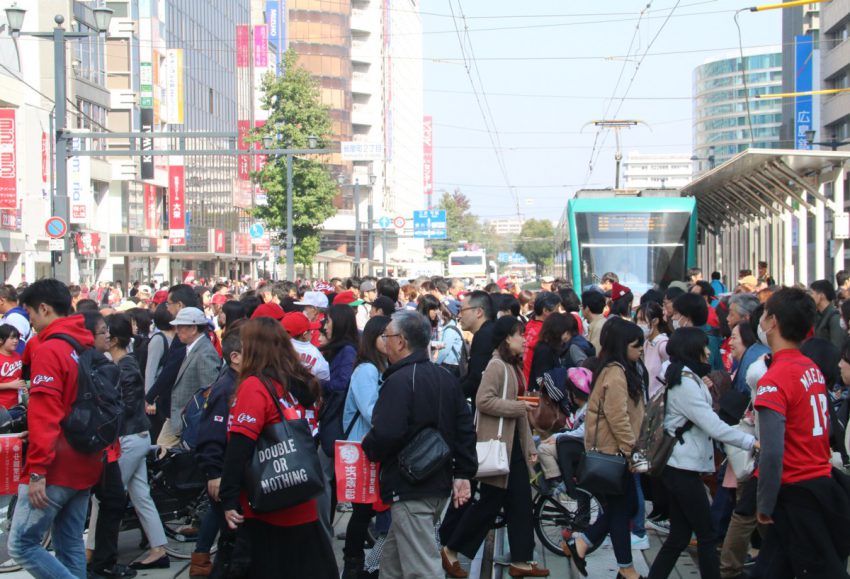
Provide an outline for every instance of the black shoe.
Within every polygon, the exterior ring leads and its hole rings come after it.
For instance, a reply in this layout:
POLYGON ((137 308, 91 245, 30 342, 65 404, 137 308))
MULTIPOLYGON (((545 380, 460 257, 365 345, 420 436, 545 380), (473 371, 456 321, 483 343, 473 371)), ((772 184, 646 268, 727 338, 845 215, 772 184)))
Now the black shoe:
POLYGON ((136 576, 138 572, 125 565, 119 564, 115 564, 108 568, 95 571, 96 570, 89 570, 87 575, 89 579, 99 579, 120 578, 124 578, 128 579, 136 576))
POLYGON ((130 564, 130 568, 139 570, 150 569, 164 569, 170 567, 170 559, 167 554, 154 561, 147 563, 140 561, 136 561, 130 564))
POLYGON ((342 572, 341 579, 358 579, 361 573, 364 569, 364 556, 356 557, 344 557, 344 568, 342 572))
POLYGON ((584 557, 579 557, 574 538, 562 544, 562 549, 575 565, 575 566, 582 576, 586 577, 588 576, 586 566, 586 562, 584 557))

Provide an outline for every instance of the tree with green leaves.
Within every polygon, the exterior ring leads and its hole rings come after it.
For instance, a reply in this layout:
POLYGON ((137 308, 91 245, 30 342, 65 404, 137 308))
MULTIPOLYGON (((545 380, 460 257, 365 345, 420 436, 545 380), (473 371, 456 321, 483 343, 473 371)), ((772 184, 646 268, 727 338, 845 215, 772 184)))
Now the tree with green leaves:
POLYGON ((459 189, 455 189, 452 193, 444 192, 438 205, 438 209, 446 211, 447 233, 447 238, 449 242, 433 249, 433 260, 446 260, 450 252, 454 250, 459 241, 477 242, 481 241, 483 231, 477 217, 471 213, 471 204, 469 200, 459 189))
POLYGON ((536 272, 538 278, 542 276, 544 268, 552 264, 555 246, 553 222, 546 220, 529 219, 523 223, 520 239, 516 245, 516 251, 525 257, 528 262, 534 264, 536 272))
MULTIPOLYGON (((321 104, 318 84, 309 71, 298 65, 296 53, 290 49, 283 56, 284 75, 276 76, 269 71, 262 79, 262 108, 269 111, 269 117, 264 126, 257 129, 250 140, 260 140, 264 136, 273 136, 278 148, 308 149, 310 135, 318 137, 318 148, 324 148, 333 128, 327 106, 321 104)), ((293 157, 293 224, 295 261, 306 266, 311 265, 320 248, 319 226, 336 213, 333 201, 338 193, 338 185, 321 161, 308 157, 293 157)), ((256 176, 260 185, 268 193, 268 204, 254 208, 253 215, 265 221, 269 229, 282 231, 286 229, 286 191, 287 157, 283 156, 271 156, 256 176)))

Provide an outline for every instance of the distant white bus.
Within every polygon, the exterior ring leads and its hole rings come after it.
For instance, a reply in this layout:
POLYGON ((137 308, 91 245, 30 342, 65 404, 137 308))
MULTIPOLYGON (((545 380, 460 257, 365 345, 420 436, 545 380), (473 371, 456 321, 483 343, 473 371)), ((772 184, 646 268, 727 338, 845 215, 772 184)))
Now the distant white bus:
POLYGON ((471 279, 480 284, 486 284, 488 279, 486 255, 483 250, 477 250, 473 251, 455 251, 450 253, 448 257, 448 276, 467 279, 471 279))

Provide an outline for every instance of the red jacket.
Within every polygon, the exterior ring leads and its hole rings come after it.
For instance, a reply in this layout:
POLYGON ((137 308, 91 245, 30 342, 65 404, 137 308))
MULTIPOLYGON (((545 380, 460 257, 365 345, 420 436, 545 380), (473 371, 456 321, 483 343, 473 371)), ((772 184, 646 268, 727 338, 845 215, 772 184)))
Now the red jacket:
POLYGON ((527 324, 525 330, 525 346, 523 354, 523 372, 526 379, 528 385, 532 365, 534 349, 539 340, 540 331, 544 322, 532 318, 527 324))
POLYGON ((99 480, 102 469, 102 453, 82 454, 73 449, 66 440, 59 422, 69 414, 77 393, 77 365, 72 347, 66 342, 57 339, 47 340, 49 336, 60 333, 70 335, 85 347, 93 347, 94 343, 92 333, 86 329, 81 314, 55 320, 27 344, 23 362, 30 365, 31 386, 28 413, 28 423, 36 428, 30 428, 27 453, 22 482, 28 483, 30 473, 45 474, 48 485, 58 485, 80 490, 90 488, 99 480))

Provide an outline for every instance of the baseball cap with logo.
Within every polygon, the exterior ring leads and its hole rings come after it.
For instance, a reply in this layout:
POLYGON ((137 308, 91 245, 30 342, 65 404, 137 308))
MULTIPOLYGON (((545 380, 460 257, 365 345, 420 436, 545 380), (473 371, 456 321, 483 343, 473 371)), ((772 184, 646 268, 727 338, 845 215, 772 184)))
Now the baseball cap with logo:
POLYGON ((229 298, 226 294, 222 294, 216 293, 218 294, 213 295, 210 302, 214 305, 222 305, 227 302, 229 298))
POLYGON ((294 338, 303 334, 310 329, 310 322, 304 314, 300 312, 291 312, 286 314, 281 322, 284 328, 290 336, 294 338))
POLYGON ((151 300, 154 304, 159 305, 166 302, 168 294, 168 290, 158 290, 153 296, 152 300, 151 300))
POLYGON ((303 298, 299 301, 294 302, 294 305, 309 306, 324 309, 328 307, 328 296, 321 291, 309 291, 305 293, 303 298))
POLYGON ((144 297, 148 299, 151 297, 152 293, 151 287, 147 285, 141 285, 138 290, 138 294, 142 297, 144 297))
POLYGON ((170 325, 176 326, 206 325, 208 321, 200 309, 193 307, 188 307, 180 310, 174 320, 170 322, 170 325))
POLYGON ((612 300, 616 300, 622 297, 631 292, 630 288, 620 284, 617 281, 612 284, 611 296, 612 300))
POLYGON ((348 305, 353 307, 358 306, 365 302, 361 299, 357 299, 352 291, 345 291, 336 295, 333 300, 333 305, 348 305))

